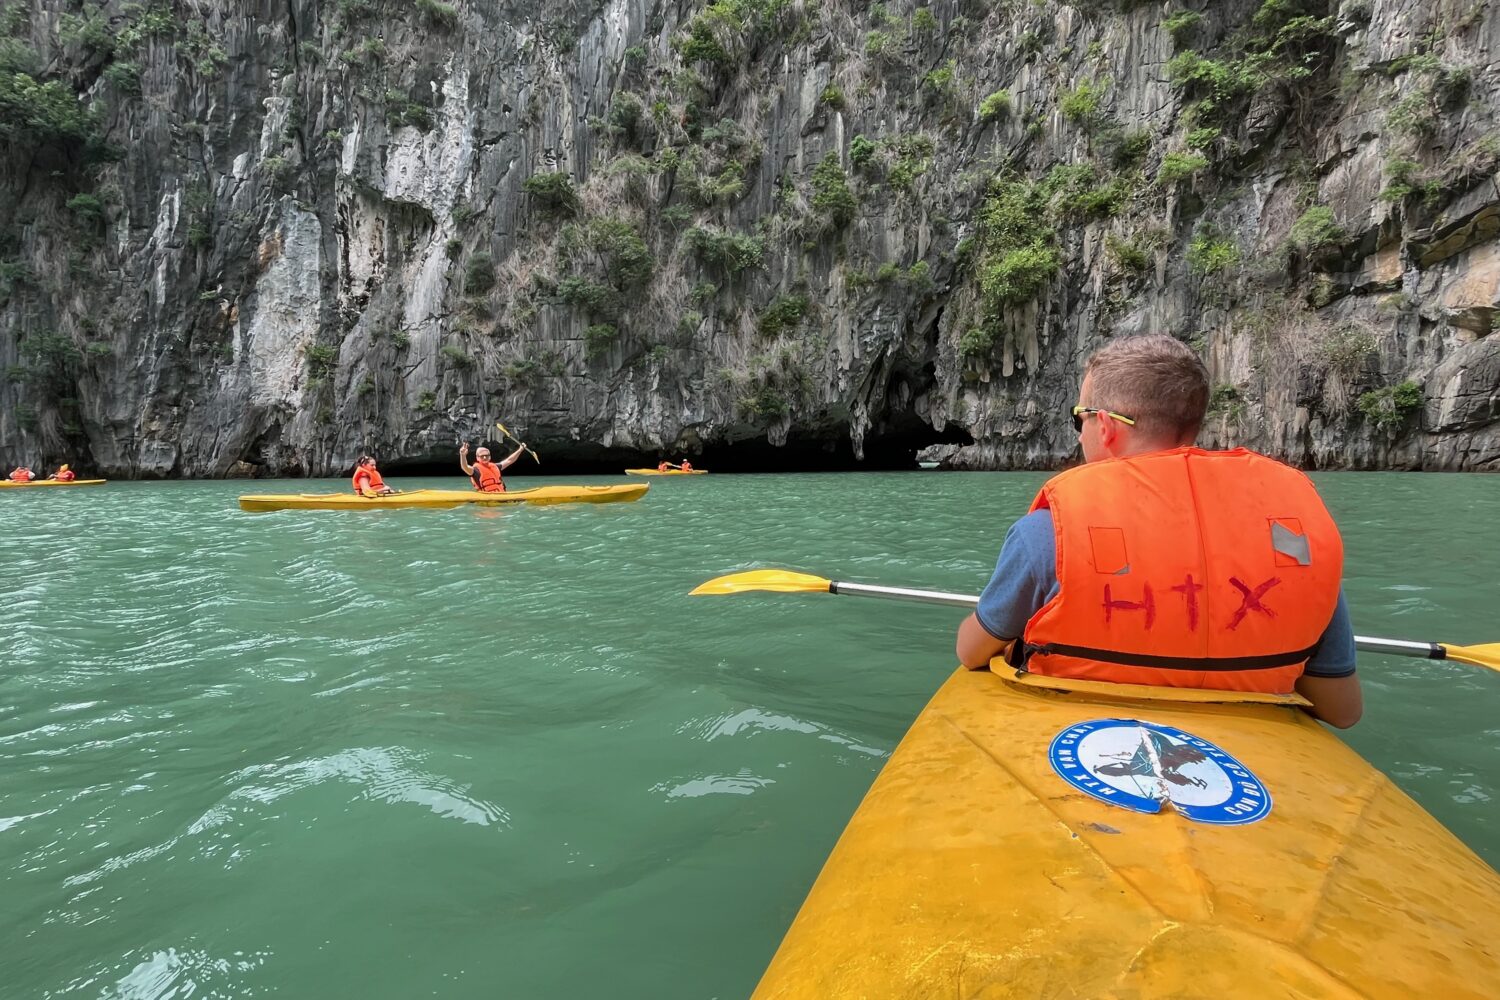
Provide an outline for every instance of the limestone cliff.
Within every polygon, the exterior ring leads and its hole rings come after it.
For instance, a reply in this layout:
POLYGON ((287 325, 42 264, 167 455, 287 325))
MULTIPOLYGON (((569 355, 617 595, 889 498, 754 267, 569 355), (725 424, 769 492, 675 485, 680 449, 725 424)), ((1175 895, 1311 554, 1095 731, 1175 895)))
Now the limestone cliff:
POLYGON ((520 2, 5 0, 0 37, 0 462, 64 460, 115 476, 332 473, 369 448, 392 464, 447 460, 455 439, 505 420, 560 464, 688 453, 734 462, 780 454, 892 463, 929 444, 952 466, 1051 468, 1074 450, 1066 415, 1084 356, 1106 337, 1167 331, 1202 349, 1215 383, 1209 443, 1243 443, 1312 467, 1500 469, 1500 338, 1489 333, 1500 296, 1500 132, 1496 131, 1500 16, 1486 0, 1237 0, 1179 3, 936 0, 927 6, 796 0, 520 2))

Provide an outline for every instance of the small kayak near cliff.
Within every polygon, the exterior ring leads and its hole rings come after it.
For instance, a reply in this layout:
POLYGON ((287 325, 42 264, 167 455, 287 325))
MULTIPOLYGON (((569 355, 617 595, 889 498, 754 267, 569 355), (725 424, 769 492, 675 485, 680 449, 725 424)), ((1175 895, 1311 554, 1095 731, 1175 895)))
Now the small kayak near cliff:
POLYGON ((708 470, 697 469, 687 470, 673 469, 664 471, 656 469, 643 468, 639 469, 624 469, 625 475, 638 476, 673 476, 696 475, 706 475, 708 470))
POLYGON ((752 998, 976 997, 1484 997, 1500 982, 1500 875, 1389 780, 1303 710, 1299 696, 1137 686, 960 670, 943 685, 900 743, 841 835, 752 998))
POLYGON ((43 488, 94 486, 106 484, 107 480, 99 479, 92 480, 74 480, 70 481, 48 480, 35 480, 27 482, 15 482, 7 480, 0 481, 0 489, 43 488))
POLYGON ((490 507, 516 504, 551 505, 575 503, 595 503, 631 502, 640 499, 649 489, 647 483, 598 486, 548 486, 497 493, 488 493, 471 490, 446 490, 426 489, 395 493, 387 496, 365 497, 351 493, 246 495, 238 497, 240 506, 244 511, 261 512, 288 510, 362 510, 414 508, 447 509, 469 505, 490 507))

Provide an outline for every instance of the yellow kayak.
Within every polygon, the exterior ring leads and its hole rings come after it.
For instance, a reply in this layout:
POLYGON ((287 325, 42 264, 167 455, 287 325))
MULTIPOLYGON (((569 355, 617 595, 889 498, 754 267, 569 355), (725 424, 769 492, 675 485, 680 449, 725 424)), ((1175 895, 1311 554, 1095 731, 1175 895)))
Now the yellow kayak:
POLYGON ((1493 997, 1500 988, 1500 876, 1377 770, 1298 708, 1299 697, 1113 685, 961 670, 947 681, 912 726, 847 826, 754 994, 754 998, 1038 998, 1493 997))
POLYGON ((35 480, 23 483, 6 480, 0 480, 0 489, 10 489, 44 487, 63 487, 94 486, 106 483, 104 479, 61 481, 47 479, 49 480, 35 480))
POLYGON ((707 470, 700 469, 686 470, 675 469, 664 471, 651 468, 644 468, 640 469, 624 469, 625 475, 642 476, 663 476, 686 475, 700 475, 707 474, 707 470))
POLYGON ((415 490, 382 497, 364 497, 351 493, 246 495, 238 498, 242 510, 259 512, 283 510, 359 510, 413 508, 448 509, 464 505, 495 506, 526 503, 537 505, 626 502, 637 500, 650 489, 645 483, 603 486, 549 486, 498 493, 486 493, 473 490, 415 490))

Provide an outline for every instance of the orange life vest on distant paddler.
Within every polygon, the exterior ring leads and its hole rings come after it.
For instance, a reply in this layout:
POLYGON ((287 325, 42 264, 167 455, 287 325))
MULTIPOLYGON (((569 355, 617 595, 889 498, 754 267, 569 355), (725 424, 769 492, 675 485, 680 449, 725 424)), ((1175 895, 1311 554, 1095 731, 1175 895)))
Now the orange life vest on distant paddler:
POLYGON ((364 485, 374 493, 386 488, 382 478, 376 469, 357 466, 353 474, 352 481, 354 492, 363 496, 362 480, 366 480, 364 485))
POLYGON ((1296 469, 1244 449, 1214 452, 1181 447, 1173 450, 1088 464, 1057 475, 1043 486, 1031 509, 1050 509, 1056 542, 1058 593, 1032 617, 1025 628, 1026 670, 1042 675, 1151 685, 1289 693, 1332 619, 1341 586, 1342 542, 1336 526, 1309 479, 1296 469))
POLYGON ((477 460, 472 465, 473 473, 471 477, 476 489, 486 492, 506 492, 501 467, 493 461, 483 461, 477 460))

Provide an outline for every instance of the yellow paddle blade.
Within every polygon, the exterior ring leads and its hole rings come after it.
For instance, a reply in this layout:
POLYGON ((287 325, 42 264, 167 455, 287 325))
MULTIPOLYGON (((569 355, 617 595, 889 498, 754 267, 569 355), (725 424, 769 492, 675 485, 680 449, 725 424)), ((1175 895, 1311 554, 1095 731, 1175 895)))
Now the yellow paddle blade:
POLYGON ((1459 646, 1440 643, 1448 659, 1486 668, 1500 672, 1500 643, 1496 643, 1474 646, 1459 646))
POLYGON ((691 591, 689 595, 717 595, 756 591, 779 592, 828 592, 831 581, 808 574, 784 570, 754 570, 718 577, 701 584, 691 591))

